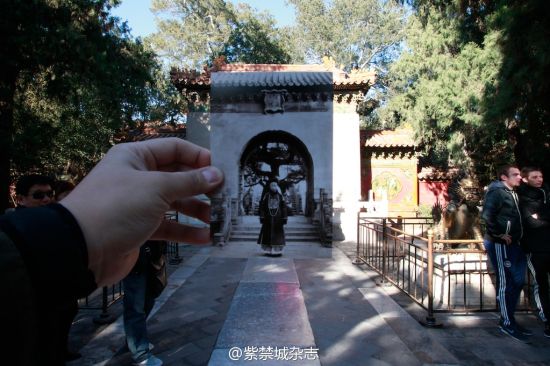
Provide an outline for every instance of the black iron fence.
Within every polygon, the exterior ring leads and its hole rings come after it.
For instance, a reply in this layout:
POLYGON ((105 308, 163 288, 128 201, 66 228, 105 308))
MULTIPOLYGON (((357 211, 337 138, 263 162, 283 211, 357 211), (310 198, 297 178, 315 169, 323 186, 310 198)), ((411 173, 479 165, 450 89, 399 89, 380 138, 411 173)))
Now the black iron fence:
POLYGON ((95 311, 100 310, 100 314, 92 319, 97 324, 106 324, 114 321, 114 317, 109 312, 109 308, 123 297, 122 283, 120 282, 111 286, 105 286, 97 290, 90 295, 84 298, 78 300, 79 310, 90 310, 95 311))
MULTIPOLYGON (((181 263, 183 259, 179 253, 179 242, 167 241, 166 250, 166 255, 168 259, 168 263, 175 265, 181 263)), ((179 221, 179 216, 178 212, 169 212, 165 214, 165 220, 179 221)))
MULTIPOLYGON (((365 263, 381 274, 382 280, 393 284, 428 311, 427 322, 435 325, 434 312, 460 312, 497 311, 494 272, 487 265, 487 259, 481 240, 441 240, 433 237, 433 220, 429 218, 405 218, 401 217, 369 218, 358 216, 358 222, 356 263, 365 263)), ((517 310, 530 310, 529 294, 530 280, 527 285, 517 310)))
POLYGON ((234 199, 233 201, 228 194, 223 194, 222 197, 212 198, 211 204, 212 210, 212 217, 210 225, 213 243, 215 245, 225 245, 229 240, 232 229, 232 219, 238 212, 238 201, 234 199))

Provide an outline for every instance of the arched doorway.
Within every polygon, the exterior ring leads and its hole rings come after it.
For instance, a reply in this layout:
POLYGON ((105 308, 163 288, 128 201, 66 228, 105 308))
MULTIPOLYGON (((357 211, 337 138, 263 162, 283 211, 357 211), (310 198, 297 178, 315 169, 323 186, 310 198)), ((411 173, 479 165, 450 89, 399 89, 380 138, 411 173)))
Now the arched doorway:
POLYGON ((244 214, 249 214, 248 201, 252 195, 252 211, 255 208, 266 188, 269 179, 277 178, 283 194, 287 197, 290 206, 294 214, 311 216, 315 210, 313 196, 314 189, 313 172, 313 161, 307 148, 303 142, 295 136, 287 132, 279 130, 264 131, 251 139, 244 148, 240 158, 239 183, 239 199, 243 204, 244 214))

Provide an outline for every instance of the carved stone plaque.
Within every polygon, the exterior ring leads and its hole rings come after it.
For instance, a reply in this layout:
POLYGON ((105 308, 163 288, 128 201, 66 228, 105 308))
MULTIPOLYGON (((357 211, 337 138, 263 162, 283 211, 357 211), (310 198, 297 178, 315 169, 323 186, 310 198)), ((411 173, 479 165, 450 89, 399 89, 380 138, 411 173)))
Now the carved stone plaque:
POLYGON ((262 90, 264 97, 264 113, 284 113, 284 103, 288 94, 287 90, 262 90))

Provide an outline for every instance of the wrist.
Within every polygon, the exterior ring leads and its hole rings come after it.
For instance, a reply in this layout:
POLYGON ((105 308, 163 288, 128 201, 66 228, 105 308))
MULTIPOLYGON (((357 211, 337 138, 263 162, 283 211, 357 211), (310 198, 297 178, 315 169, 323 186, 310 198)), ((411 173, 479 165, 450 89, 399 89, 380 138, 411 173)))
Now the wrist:
POLYGON ((11 215, 6 216, 3 224, 5 231, 11 238, 16 245, 26 266, 30 277, 38 291, 47 291, 49 296, 63 298, 68 296, 76 298, 85 296, 96 288, 94 275, 88 268, 88 255, 83 235, 77 222, 71 212, 58 203, 42 207, 21 209, 11 215), (57 285, 52 287, 50 283, 54 283, 57 285))

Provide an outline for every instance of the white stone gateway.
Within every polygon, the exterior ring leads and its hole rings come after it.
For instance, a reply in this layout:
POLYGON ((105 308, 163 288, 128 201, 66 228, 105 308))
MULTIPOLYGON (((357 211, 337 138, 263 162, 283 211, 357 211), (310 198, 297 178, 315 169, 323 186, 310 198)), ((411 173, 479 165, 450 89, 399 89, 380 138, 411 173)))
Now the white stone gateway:
POLYGON ((213 202, 226 202, 222 216, 230 214, 236 224, 243 213, 243 197, 248 190, 257 200, 267 179, 274 176, 296 197, 292 202, 302 202, 301 206, 293 209, 314 221, 320 220, 319 203, 322 190, 325 194, 324 201, 332 208, 333 240, 356 241, 356 221, 360 198, 360 156, 359 117, 356 112, 356 102, 362 98, 374 80, 374 74, 349 75, 324 65, 225 65, 207 77, 193 78, 182 72, 172 74, 175 85, 194 101, 187 120, 187 139, 210 149, 212 153, 212 164, 222 169, 225 174, 225 185, 213 202))

